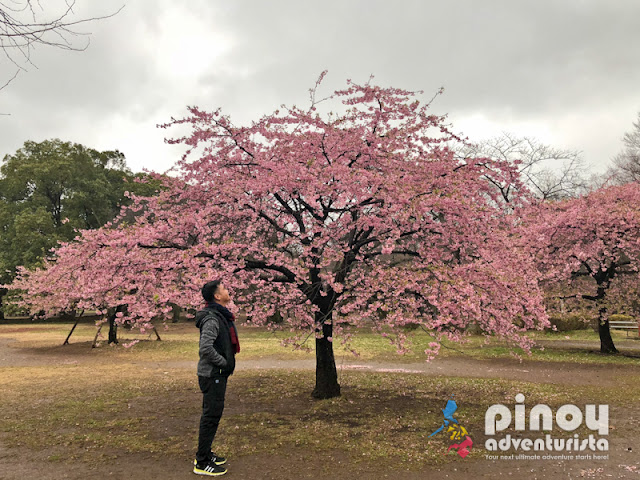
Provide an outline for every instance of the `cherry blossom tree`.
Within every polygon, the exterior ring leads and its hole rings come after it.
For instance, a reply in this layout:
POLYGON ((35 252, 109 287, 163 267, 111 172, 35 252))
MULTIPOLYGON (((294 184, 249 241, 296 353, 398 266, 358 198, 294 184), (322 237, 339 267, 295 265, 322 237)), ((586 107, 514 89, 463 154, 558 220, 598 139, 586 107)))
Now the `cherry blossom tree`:
POLYGON ((443 117, 432 115, 412 91, 351 83, 321 102, 314 99, 321 77, 311 93, 311 108, 286 107, 247 126, 235 126, 228 116, 191 107, 187 116, 162 126, 174 130, 188 128, 190 133, 168 142, 185 144, 187 151, 175 168, 176 178, 165 179, 165 190, 153 198, 136 197, 128 209, 129 221, 119 220, 99 231, 83 232, 77 241, 59 247, 51 264, 39 272, 23 272, 15 286, 22 288, 32 306, 58 308, 73 300, 84 308, 129 305, 122 317, 146 326, 158 313, 170 313, 170 303, 192 308, 201 305, 199 290, 205 281, 221 277, 253 324, 265 324, 277 312, 299 333, 296 342, 303 345, 305 337, 315 337, 316 364, 315 398, 329 398, 340 394, 333 348, 334 337, 348 343, 351 334, 364 325, 372 327, 405 351, 406 324, 418 324, 434 336, 427 355, 436 355, 442 338, 461 340, 468 324, 475 323, 488 335, 499 335, 527 349, 532 344, 522 332, 547 325, 534 265, 516 248, 512 228, 515 217, 500 207, 499 193, 486 180, 486 174, 515 183, 517 174, 510 164, 486 159, 459 159, 448 145, 457 140, 450 132, 443 117))
POLYGON ((602 353, 616 353, 617 350, 611 337, 608 317, 614 307, 619 314, 628 309, 628 305, 623 308, 619 306, 621 302, 629 301, 628 292, 638 292, 640 258, 640 183, 631 183, 620 186, 603 188, 578 198, 557 202, 545 203, 533 209, 524 227, 524 237, 539 261, 542 284, 566 291, 564 298, 594 301, 599 318, 598 326, 602 353))

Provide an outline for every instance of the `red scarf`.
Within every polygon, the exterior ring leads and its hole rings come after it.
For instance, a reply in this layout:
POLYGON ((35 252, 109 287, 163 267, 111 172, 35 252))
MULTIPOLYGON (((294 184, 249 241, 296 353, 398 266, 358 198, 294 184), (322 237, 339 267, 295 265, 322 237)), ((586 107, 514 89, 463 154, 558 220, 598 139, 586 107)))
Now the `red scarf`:
POLYGON ((232 319, 234 319, 229 322, 230 324, 230 330, 231 342, 234 348, 234 351, 236 354, 240 352, 240 346, 239 341, 236 330, 235 324, 234 322, 235 318, 232 314, 232 319))
POLYGON ((237 332, 235 324, 235 316, 225 307, 221 305, 214 301, 215 302, 207 302, 207 307, 215 309, 223 315, 229 323, 230 331, 231 342, 233 346, 234 350, 236 354, 240 352, 240 346, 237 332))

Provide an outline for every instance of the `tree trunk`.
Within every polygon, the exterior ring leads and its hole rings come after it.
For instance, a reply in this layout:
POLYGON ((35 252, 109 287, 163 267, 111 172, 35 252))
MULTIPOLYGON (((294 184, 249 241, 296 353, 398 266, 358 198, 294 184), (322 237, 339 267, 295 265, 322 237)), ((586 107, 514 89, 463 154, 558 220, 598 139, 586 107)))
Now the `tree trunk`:
POLYGON ((601 353, 605 354, 609 354, 618 353, 611 336, 609 320, 606 317, 606 307, 600 307, 599 311, 598 326, 598 332, 600 337, 601 345, 601 353))
POLYGON ((8 290, 4 288, 0 288, 0 320, 4 320, 5 319, 4 312, 4 304, 3 299, 4 301, 4 297, 8 292, 8 290))
POLYGON ((171 304, 172 310, 172 323, 178 323, 179 321, 182 308, 176 304, 171 304))
POLYGON ((111 344, 118 344, 117 333, 117 324, 116 320, 117 316, 117 313, 127 313, 128 305, 124 304, 120 304, 115 309, 111 308, 108 311, 109 330, 108 343, 111 344))
POLYGON ((108 343, 111 344, 118 344, 117 333, 117 325, 115 321, 115 314, 109 316, 109 328, 108 343))
POLYGON ((338 384, 337 373, 333 349, 333 343, 328 339, 332 337, 332 321, 330 316, 317 312, 316 317, 317 325, 325 319, 321 327, 316 330, 318 333, 322 332, 322 338, 316 338, 316 384, 312 394, 313 398, 320 399, 326 399, 340 396, 340 385, 338 384))

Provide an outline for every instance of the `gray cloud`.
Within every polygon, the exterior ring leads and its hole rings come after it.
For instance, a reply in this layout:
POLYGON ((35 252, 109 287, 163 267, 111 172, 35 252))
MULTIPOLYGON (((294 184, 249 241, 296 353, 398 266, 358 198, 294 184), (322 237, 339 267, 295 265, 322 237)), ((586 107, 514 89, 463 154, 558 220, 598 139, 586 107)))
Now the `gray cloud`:
MULTIPOLYGON (((134 168, 167 168, 176 157, 176 150, 167 148, 161 141, 166 132, 155 130, 155 124, 185 113, 185 106, 195 104, 211 109, 221 106, 241 123, 288 103, 305 104, 308 90, 323 69, 330 70, 324 88, 327 92, 343 86, 346 78, 364 82, 373 73, 380 84, 424 90, 426 100, 442 85, 446 93, 433 104, 436 113, 449 113, 452 121, 470 125, 468 119, 476 116, 501 129, 533 125, 563 147, 583 149, 587 160, 602 167, 618 149, 620 136, 630 127, 640 106, 640 31, 637 27, 640 3, 635 1, 462 1, 327 1, 320 3, 288 1, 189 2, 188 7, 170 1, 154 2, 140 0, 129 4, 117 17, 92 24, 91 45, 84 53, 39 49, 33 59, 39 69, 22 73, 10 86, 0 92, 0 111, 12 114, 0 117, 0 154, 11 153, 27 139, 40 140, 54 136, 102 148, 122 148, 134 168)), ((103 14, 106 7, 85 2, 80 13, 103 14)), ((11 71, 6 64, 0 64, 0 73, 11 71)), ((481 130, 464 132, 473 137, 481 130)))

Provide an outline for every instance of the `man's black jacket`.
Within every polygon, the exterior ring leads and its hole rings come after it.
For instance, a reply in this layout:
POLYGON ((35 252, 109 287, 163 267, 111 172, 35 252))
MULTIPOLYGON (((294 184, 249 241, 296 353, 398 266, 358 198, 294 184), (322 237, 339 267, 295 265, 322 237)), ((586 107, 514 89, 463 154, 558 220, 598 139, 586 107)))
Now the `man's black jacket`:
POLYGON ((200 330, 199 354, 200 358, 197 371, 198 376, 209 377, 217 375, 230 376, 233 372, 235 368, 235 354, 234 347, 231 341, 230 327, 228 322, 224 316, 214 308, 207 307, 197 312, 196 317, 196 325, 200 330))

